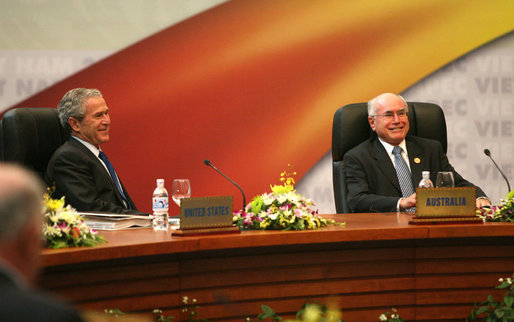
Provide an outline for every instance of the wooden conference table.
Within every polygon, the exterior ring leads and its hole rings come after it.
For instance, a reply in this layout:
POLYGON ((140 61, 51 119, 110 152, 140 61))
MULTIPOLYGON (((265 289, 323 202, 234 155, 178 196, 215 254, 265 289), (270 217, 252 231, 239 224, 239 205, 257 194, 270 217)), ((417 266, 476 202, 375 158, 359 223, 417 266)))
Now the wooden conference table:
POLYGON ((169 232, 155 232, 150 229, 99 232, 108 240, 107 244, 95 247, 43 251, 44 268, 40 283, 43 288, 69 299, 82 309, 102 310, 106 308, 118 308, 125 312, 149 313, 153 308, 160 308, 170 315, 183 319, 187 317, 181 313, 183 296, 197 299, 199 317, 215 321, 243 321, 246 316, 254 317, 261 312, 260 305, 267 304, 284 317, 290 317, 309 299, 325 303, 335 303, 342 309, 344 321, 376 321, 381 313, 397 308, 404 319, 415 320, 455 319, 461 321, 468 316, 474 302, 484 301, 489 293, 499 298, 503 291, 494 290, 499 278, 512 276, 514 269, 514 224, 488 223, 482 224, 408 225, 410 215, 393 213, 378 214, 343 214, 326 216, 347 224, 313 231, 245 231, 240 234, 232 234, 189 237, 172 237, 169 232))

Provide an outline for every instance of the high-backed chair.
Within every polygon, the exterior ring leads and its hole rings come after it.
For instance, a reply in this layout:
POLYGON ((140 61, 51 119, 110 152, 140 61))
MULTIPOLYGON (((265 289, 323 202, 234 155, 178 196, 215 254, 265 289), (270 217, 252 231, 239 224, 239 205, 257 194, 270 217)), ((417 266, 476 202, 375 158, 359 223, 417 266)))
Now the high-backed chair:
MULTIPOLYGON (((347 105, 338 109, 335 113, 333 121, 332 140, 333 176, 333 187, 335 200, 335 204, 337 213, 348 213, 350 210, 346 202, 346 198, 347 192, 343 170, 343 158, 346 152, 376 134, 370 128, 367 118, 367 103, 357 103, 347 105)), ((447 137, 446 124, 444 114, 440 106, 430 103, 408 102, 408 116, 410 127, 408 134, 436 140, 440 141, 443 147, 445 154, 447 150, 447 137)))
POLYGON ((43 180, 49 160, 57 148, 69 139, 69 135, 65 129, 60 124, 56 108, 16 108, 6 112, 0 122, 0 156, 1 160, 20 164, 37 172, 43 180))

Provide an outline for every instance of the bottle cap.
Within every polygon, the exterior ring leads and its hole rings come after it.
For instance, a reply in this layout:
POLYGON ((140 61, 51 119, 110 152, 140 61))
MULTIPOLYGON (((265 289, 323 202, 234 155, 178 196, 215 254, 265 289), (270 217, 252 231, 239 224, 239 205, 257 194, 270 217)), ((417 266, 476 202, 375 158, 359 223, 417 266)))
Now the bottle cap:
POLYGON ((156 182, 159 186, 159 184, 164 184, 164 179, 157 179, 156 182))

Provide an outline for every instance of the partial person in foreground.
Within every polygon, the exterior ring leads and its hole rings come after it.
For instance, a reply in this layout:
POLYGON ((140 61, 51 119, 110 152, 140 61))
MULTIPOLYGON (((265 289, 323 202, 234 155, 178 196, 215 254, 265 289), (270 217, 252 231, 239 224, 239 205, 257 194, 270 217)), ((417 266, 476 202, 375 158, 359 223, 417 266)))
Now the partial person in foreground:
MULTIPOLYGON (((368 121, 371 128, 377 135, 360 144, 345 154, 343 159, 347 190, 347 202, 352 212, 379 212, 412 211, 416 205, 415 187, 422 178, 422 171, 430 171, 431 175, 441 171, 449 171, 453 172, 456 187, 474 186, 455 171, 449 162, 440 142, 407 134, 409 130, 408 109, 407 103, 401 96, 390 93, 384 93, 368 102, 368 121)), ((490 205, 490 201, 482 190, 477 186, 477 192, 476 207, 490 205)))
POLYGON ((46 295, 39 294, 31 288, 38 273, 40 252, 42 245, 41 233, 43 218, 42 208, 43 192, 43 184, 36 175, 20 167, 4 163, 0 165, 0 321, 82 321, 81 317, 73 308, 46 295))
POLYGON ((67 92, 58 105, 58 112, 61 124, 70 134, 71 138, 55 152, 49 162, 46 175, 47 185, 51 187, 55 185, 54 197, 58 198, 64 195, 66 202, 79 211, 93 211, 132 214, 140 214, 112 165, 105 154, 101 149, 100 145, 108 142, 110 123, 109 109, 101 93, 97 89, 76 88, 67 92))

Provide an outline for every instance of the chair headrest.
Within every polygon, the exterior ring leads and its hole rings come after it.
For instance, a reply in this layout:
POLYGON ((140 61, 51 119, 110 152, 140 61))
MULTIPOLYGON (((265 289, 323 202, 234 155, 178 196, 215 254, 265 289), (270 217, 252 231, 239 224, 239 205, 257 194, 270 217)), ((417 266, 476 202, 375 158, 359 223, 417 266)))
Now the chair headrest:
MULTIPOLYGON (((332 134, 332 153, 333 161, 341 161, 345 153, 362 142, 376 135, 371 129, 369 125, 367 111, 367 103, 353 103, 340 108, 335 112, 334 116, 332 134)), ((408 102, 409 110, 408 115, 410 128, 408 134, 432 139, 440 141, 443 146, 443 150, 447 152, 447 138, 446 125, 443 110, 437 105, 432 103, 412 102, 408 102)))
POLYGON ((45 173, 48 162, 56 149, 69 139, 69 133, 61 126, 56 108, 15 108, 5 113, 0 123, 0 157, 4 161, 16 162, 32 169, 41 175, 45 173))

